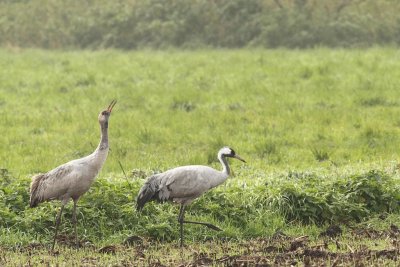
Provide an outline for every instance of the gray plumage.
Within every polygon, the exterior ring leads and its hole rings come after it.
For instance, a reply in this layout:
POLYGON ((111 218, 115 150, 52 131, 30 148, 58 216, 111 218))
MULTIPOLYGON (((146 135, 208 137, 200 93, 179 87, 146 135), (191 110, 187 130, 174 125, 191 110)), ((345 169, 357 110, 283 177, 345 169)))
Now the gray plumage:
POLYGON ((57 200, 61 200, 61 208, 56 220, 56 227, 52 250, 54 247, 60 218, 65 205, 72 199, 74 201, 73 220, 75 228, 75 236, 77 245, 76 222, 76 206, 79 199, 89 189, 97 175, 101 169, 107 157, 109 148, 108 139, 108 122, 112 109, 116 103, 113 99, 107 110, 102 111, 98 117, 101 130, 101 139, 99 145, 93 153, 85 157, 71 161, 59 166, 52 170, 46 173, 37 175, 32 178, 32 182, 30 188, 30 207, 35 207, 40 203, 46 201, 57 200))
POLYGON ((218 171, 207 166, 197 165, 192 165, 188 166, 184 166, 175 168, 162 173, 150 176, 140 191, 137 200, 137 208, 138 210, 142 209, 146 202, 152 200, 156 200, 161 202, 169 200, 181 204, 190 204, 195 199, 205 192, 222 183, 227 179, 228 175, 227 173, 218 171))
POLYGON ((147 202, 154 200, 161 202, 168 201, 172 201, 181 205, 181 211, 178 220, 181 225, 181 245, 183 245, 182 223, 193 223, 205 225, 215 230, 220 230, 219 228, 213 225, 206 223, 183 221, 185 206, 189 204, 204 193, 213 188, 221 184, 227 179, 230 174, 230 169, 226 157, 236 158, 244 162, 245 162, 241 157, 236 154, 234 150, 228 147, 224 147, 218 151, 218 158, 223 167, 222 171, 219 171, 207 166, 197 165, 193 165, 178 167, 150 177, 147 180, 140 190, 137 197, 137 210, 141 210, 147 202))
POLYGON ((102 167, 107 157, 108 151, 108 147, 102 150, 96 149, 95 152, 86 157, 68 162, 44 174, 35 175, 32 179, 31 188, 30 207, 36 207, 39 203, 57 199, 66 204, 71 199, 76 200, 88 190, 102 167))

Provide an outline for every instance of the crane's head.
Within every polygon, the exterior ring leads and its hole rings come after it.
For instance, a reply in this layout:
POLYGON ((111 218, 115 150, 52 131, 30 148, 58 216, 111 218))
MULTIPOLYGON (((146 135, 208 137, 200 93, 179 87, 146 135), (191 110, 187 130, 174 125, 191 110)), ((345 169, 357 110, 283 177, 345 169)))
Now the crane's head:
POLYGON ((232 148, 228 147, 224 147, 222 148, 221 148, 218 154, 222 156, 228 157, 235 158, 241 161, 246 163, 246 161, 238 155, 235 152, 232 148))
POLYGON ((106 110, 104 110, 99 114, 98 119, 101 126, 105 126, 107 129, 108 125, 108 120, 111 114, 112 110, 115 105, 117 101, 116 100, 112 100, 112 101, 106 110))

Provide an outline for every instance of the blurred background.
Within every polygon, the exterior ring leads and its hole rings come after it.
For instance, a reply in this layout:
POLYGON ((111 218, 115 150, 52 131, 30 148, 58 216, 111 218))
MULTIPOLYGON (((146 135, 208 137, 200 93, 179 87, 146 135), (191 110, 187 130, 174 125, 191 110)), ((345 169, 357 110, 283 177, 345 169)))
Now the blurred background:
POLYGON ((120 0, 116 1, 100 0, 66 1, 60 0, 0 0, 0 45, 6 46, 46 48, 50 49, 105 48, 135 49, 142 48, 228 48, 255 47, 274 48, 278 47, 297 48, 307 48, 319 46, 332 47, 366 47, 383 44, 396 45, 400 44, 400 21, 399 16, 400 2, 395 0, 227 0, 120 0))

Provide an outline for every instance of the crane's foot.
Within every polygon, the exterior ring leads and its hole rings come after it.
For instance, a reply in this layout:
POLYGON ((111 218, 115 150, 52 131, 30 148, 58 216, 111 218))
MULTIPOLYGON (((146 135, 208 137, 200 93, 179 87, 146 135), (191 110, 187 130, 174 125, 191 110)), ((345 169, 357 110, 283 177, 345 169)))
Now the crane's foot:
POLYGON ((204 225, 213 230, 218 231, 224 231, 218 227, 212 224, 206 223, 204 225))
POLYGON ((218 227, 212 224, 203 222, 186 221, 182 221, 182 223, 186 223, 195 224, 203 225, 213 230, 217 231, 221 231, 223 230, 218 227))

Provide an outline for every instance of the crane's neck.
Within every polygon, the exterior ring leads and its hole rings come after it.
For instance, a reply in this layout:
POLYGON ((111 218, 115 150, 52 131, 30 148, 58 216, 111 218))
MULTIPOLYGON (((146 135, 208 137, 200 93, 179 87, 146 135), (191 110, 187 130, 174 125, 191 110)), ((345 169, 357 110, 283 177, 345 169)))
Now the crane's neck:
POLYGON ((101 130, 101 139, 99 144, 96 150, 101 151, 108 151, 109 146, 108 139, 108 121, 104 122, 106 123, 102 123, 100 124, 101 130))
POLYGON ((221 153, 219 153, 218 156, 218 158, 221 163, 223 167, 222 173, 226 174, 228 177, 230 174, 230 168, 227 160, 225 156, 221 153))
POLYGON ((84 158, 85 159, 87 164, 86 165, 89 169, 91 174, 93 175, 89 176, 90 180, 93 181, 102 167, 107 157, 109 148, 108 141, 108 123, 106 122, 104 123, 100 123, 101 133, 101 137, 100 142, 95 151, 91 154, 84 158))

